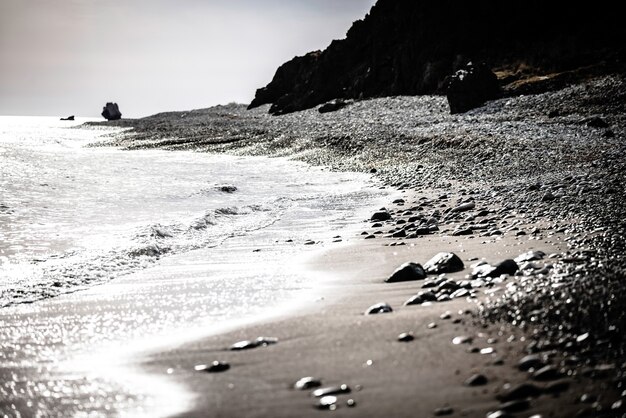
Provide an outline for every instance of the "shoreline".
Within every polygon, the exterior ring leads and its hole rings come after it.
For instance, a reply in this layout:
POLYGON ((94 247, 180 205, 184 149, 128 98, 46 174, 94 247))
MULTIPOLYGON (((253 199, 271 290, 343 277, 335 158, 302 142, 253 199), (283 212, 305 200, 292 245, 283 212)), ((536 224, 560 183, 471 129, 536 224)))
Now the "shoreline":
MULTIPOLYGON (((623 220, 624 183, 623 138, 626 132, 626 111, 616 100, 626 80, 622 74, 589 80, 554 92, 496 100, 462 115, 446 115, 442 97, 395 97, 359 101, 336 112, 322 115, 314 109, 276 117, 265 114, 266 107, 248 112, 235 105, 156 115, 141 120, 121 122, 135 130, 113 142, 128 149, 157 148, 220 152, 247 155, 287 156, 336 170, 371 172, 392 188, 421 195, 432 193, 445 201, 428 207, 428 214, 437 215, 438 235, 497 242, 514 236, 531 244, 562 239, 561 251, 537 261, 520 262, 521 271, 502 284, 486 283, 501 290, 484 297, 470 321, 474 330, 494 330, 498 348, 514 354, 488 378, 489 384, 469 391, 487 402, 474 411, 460 397, 454 411, 445 410, 445 405, 420 406, 422 414, 480 416, 495 408, 505 408, 505 414, 547 412, 553 416, 617 416, 623 408, 619 398, 626 379, 620 353, 624 353, 624 339, 618 335, 626 326, 623 308, 626 298, 622 283, 625 269, 620 252, 624 247, 623 220), (526 354, 535 356, 535 364, 546 367, 518 373, 516 363, 526 354), (512 404, 496 401, 518 385, 531 391, 512 400, 512 404), (456 212, 450 208, 475 200, 477 210, 456 212), (157 130, 164 122, 171 123, 165 131, 157 130), (511 379, 512 388, 501 384, 511 379)), ((287 373, 282 363, 293 363, 292 354, 283 351, 278 357, 270 351, 280 351, 281 343, 233 355, 251 367, 249 375, 230 369, 242 391, 217 389, 222 416, 277 414, 262 405, 299 405, 296 414, 317 414, 308 396, 302 397, 285 389, 301 376, 287 373), (256 377, 275 374, 282 382, 266 382, 256 377), (271 361, 264 368, 260 362, 263 354, 271 361), (246 384, 246 377, 257 385, 246 384)), ((219 377, 194 374, 192 360, 184 360, 185 354, 205 363, 211 358, 193 357, 193 353, 223 354, 233 342, 271 334, 275 327, 269 324, 200 342, 192 353, 170 355, 170 361, 181 365, 181 372, 190 385, 203 389, 205 413, 215 407, 205 389, 219 377)), ((396 414, 413 413, 419 405, 404 410, 402 405, 432 397, 440 400, 447 391, 458 396, 464 379, 457 378, 434 395, 420 396, 396 386, 386 373, 385 383, 394 387, 387 393, 380 392, 371 398, 396 414), (394 403, 385 400, 394 393, 403 394, 394 403)), ((394 251, 412 240, 401 237, 415 232, 393 222, 363 228, 365 236, 396 235, 394 251)), ((378 298, 357 303, 345 315, 359 315, 378 298)), ((360 352, 363 342, 352 335, 347 351, 360 352)), ((278 323, 287 328, 300 326, 307 320, 294 318, 278 323)), ((335 413, 368 414, 341 404, 335 413)), ((407 371, 393 368, 399 380, 407 383, 407 371)), ((450 355, 450 340, 441 337, 441 349, 450 355)), ((328 371, 325 383, 342 383, 328 371)), ((325 347, 320 336, 318 348, 306 348, 311 352, 325 347)), ((329 351, 325 360, 339 354, 329 351)), ((380 341, 366 341, 380 348, 380 341)), ((341 314, 328 321, 341 321, 341 314)), ((428 216, 415 223, 426 224, 428 216)), ((343 333, 353 331, 348 323, 343 333)), ((202 405, 194 413, 202 415, 202 405)))
MULTIPOLYGON (((415 245, 387 246, 377 240, 357 240, 350 244, 318 254, 306 263, 311 275, 324 277, 328 284, 322 295, 313 305, 272 318, 266 318, 149 356, 143 363, 150 373, 161 373, 169 369, 180 384, 190 386, 198 395, 197 406, 179 416, 227 416, 261 417, 266 416, 315 416, 320 413, 308 391, 297 391, 291 387, 300 377, 311 376, 321 379, 323 385, 348 384, 352 389, 351 394, 341 395, 335 413, 357 416, 379 416, 392 410, 395 417, 432 416, 437 409, 450 407, 462 416, 483 416, 499 407, 493 396, 506 381, 521 380, 513 367, 503 366, 500 361, 514 364, 516 351, 521 351, 520 343, 511 344, 504 342, 490 344, 471 316, 457 311, 476 311, 476 303, 462 299, 425 306, 402 306, 403 302, 419 290, 423 282, 384 283, 383 279, 399 265, 407 261, 423 262, 440 251, 452 251, 469 258, 515 257, 531 249, 563 250, 563 243, 547 243, 543 241, 522 242, 509 238, 485 245, 472 239, 443 235, 416 240, 415 245), (451 341, 455 336, 468 334, 483 346, 496 346, 495 354, 484 355, 466 352, 470 345, 455 346, 451 341), (278 338, 278 342, 269 346, 235 352, 227 349, 237 341, 250 340, 260 336, 278 338), (209 363, 214 360, 227 361, 232 366, 228 371, 214 375, 194 371, 194 365, 209 363), (488 389, 463 387, 463 381, 479 371, 490 377, 488 389), (362 313, 370 305, 385 301, 395 309, 392 313, 366 316, 362 313), (416 340, 407 343, 395 341, 401 332, 412 332, 416 340), (452 311, 451 319, 442 320, 439 315, 452 311), (357 405, 349 407, 344 403, 353 398, 357 405), (427 324, 437 322, 438 328, 429 329, 427 324)), ((461 280, 466 271, 448 275, 454 280, 461 280)), ((547 412, 541 400, 536 408, 528 411, 547 412)), ((498 332, 491 329, 490 337, 498 332)))

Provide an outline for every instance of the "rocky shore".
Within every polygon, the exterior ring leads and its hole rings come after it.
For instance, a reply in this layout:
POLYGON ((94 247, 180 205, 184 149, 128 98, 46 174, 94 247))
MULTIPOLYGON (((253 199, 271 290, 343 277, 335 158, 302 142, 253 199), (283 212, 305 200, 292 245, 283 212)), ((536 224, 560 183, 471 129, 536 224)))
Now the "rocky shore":
MULTIPOLYGON (((370 172, 406 196, 373 213, 359 233, 364 245, 375 249, 392 247, 406 259, 393 258, 396 267, 405 262, 425 263, 439 251, 455 253, 464 264, 460 271, 431 270, 431 275, 410 282, 414 296, 394 293, 406 283, 383 283, 379 266, 375 290, 395 289, 387 302, 394 311, 405 302, 425 307, 419 319, 461 311, 447 316, 464 328, 442 330, 432 342, 442 347, 463 346, 489 359, 489 363, 469 361, 454 379, 458 385, 481 388, 473 395, 487 403, 476 406, 464 395, 451 395, 449 404, 433 405, 424 401, 433 415, 504 416, 525 416, 534 411, 542 416, 623 416, 625 390, 626 306, 624 246, 626 234, 625 185, 626 76, 616 75, 596 78, 552 92, 500 99, 461 115, 450 115, 444 98, 433 96, 380 98, 355 102, 334 112, 322 113, 312 109, 276 117, 267 115, 268 105, 252 110, 236 104, 192 111, 164 113, 137 120, 116 121, 116 125, 134 128, 107 143, 131 149, 156 148, 251 155, 287 156, 334 169, 370 172)), ((245 374, 240 383, 249 390, 235 393, 256 400, 255 387, 244 384, 245 374)), ((402 308, 396 323, 409 324, 407 308, 402 308)), ((392 404, 403 401, 401 388, 396 390, 392 404)), ((354 318, 341 323, 346 333, 354 318)), ((385 382, 391 368, 379 372, 385 382)), ((359 299, 343 305, 356 309, 359 299)), ((370 291, 371 303, 382 302, 370 291)), ((341 396, 341 388, 325 396, 341 396)), ((398 416, 410 416, 400 406, 398 416)), ((359 413, 379 411, 374 406, 359 413)), ((455 366, 466 361, 455 357, 455 366)), ((238 332, 217 339, 234 338, 238 332)), ((361 315, 370 304, 357 310, 361 315)), ((270 323, 268 330, 280 329, 270 323)))

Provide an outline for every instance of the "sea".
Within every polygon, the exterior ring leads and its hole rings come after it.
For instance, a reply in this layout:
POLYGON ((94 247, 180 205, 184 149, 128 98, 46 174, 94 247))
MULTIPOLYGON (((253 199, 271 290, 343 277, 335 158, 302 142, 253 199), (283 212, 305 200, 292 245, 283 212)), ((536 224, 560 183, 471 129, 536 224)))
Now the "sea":
POLYGON ((91 119, 64 121, 51 117, 0 116, 0 416, 163 416, 184 411, 185 389, 164 380, 160 386, 136 370, 125 369, 120 358, 127 354, 171 344, 213 332, 233 324, 276 313, 305 301, 312 302, 317 279, 304 271, 298 261, 318 251, 325 251, 358 239, 356 228, 387 194, 366 174, 337 172, 284 158, 228 156, 188 151, 144 150, 129 151, 100 145, 125 129, 83 124, 91 119))

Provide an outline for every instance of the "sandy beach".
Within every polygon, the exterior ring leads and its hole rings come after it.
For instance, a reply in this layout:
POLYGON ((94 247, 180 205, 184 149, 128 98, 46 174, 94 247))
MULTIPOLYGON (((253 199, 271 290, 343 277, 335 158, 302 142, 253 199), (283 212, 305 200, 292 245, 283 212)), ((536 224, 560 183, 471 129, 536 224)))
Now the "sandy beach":
POLYGON ((262 322, 150 356, 144 363, 152 373, 169 373, 195 394, 195 408, 182 416, 305 416, 321 414, 311 390, 294 390, 294 382, 308 375, 320 380, 322 387, 348 384, 351 393, 337 395, 335 413, 359 416, 492 416, 615 416, 621 413, 622 372, 619 306, 623 306, 622 292, 613 285, 622 276, 620 222, 623 194, 619 140, 624 128, 622 110, 611 98, 622 78, 602 78, 551 93, 498 100, 463 116, 447 115, 441 97, 393 98, 362 101, 327 116, 313 110, 272 118, 263 113, 266 109, 244 113, 235 107, 161 115, 120 125, 135 127, 135 132, 112 143, 130 148, 190 149, 240 154, 285 155, 338 170, 369 171, 402 194, 403 202, 385 204, 391 219, 381 223, 374 220, 363 223, 350 245, 321 253, 307 264, 314 279, 331 278, 322 298, 289 316, 262 322), (483 260, 494 265, 532 250, 544 252, 538 258, 517 261, 517 271, 470 287, 472 295, 415 306, 402 305, 422 288, 424 282, 383 283, 396 267, 410 261, 423 264, 439 252, 454 252, 465 262, 463 271, 445 275, 453 280, 452 290, 473 274, 471 265, 483 260), (259 337, 278 338, 278 343, 240 351, 229 351, 231 344, 259 337), (222 373, 197 372, 193 367, 217 361, 229 362, 230 368, 222 373), (389 303, 394 312, 364 316, 365 309, 379 302, 389 303), (608 291, 615 310, 594 299, 608 291), (400 343, 397 337, 408 331, 414 340, 400 343), (454 338, 462 336, 470 343, 453 344, 454 338), (594 129, 595 117, 608 122, 594 129), (201 127, 194 122, 208 119, 213 123, 201 127), (426 231, 433 216, 437 227, 426 231), (440 319, 449 311, 451 319, 440 319))
MULTIPOLYGON (((329 170, 368 173, 388 197, 364 206, 356 217, 340 214, 353 206, 335 199, 334 224, 306 223, 298 213, 266 228, 227 239, 229 244, 210 253, 198 248, 191 262, 184 253, 166 258, 156 266, 84 291, 6 310, 1 322, 16 351, 35 356, 48 353, 54 362, 28 369, 18 362, 3 371, 9 380, 21 382, 5 388, 12 396, 2 407, 29 410, 20 390, 42 399, 50 415, 91 411, 102 414, 250 417, 334 414, 360 416, 572 417, 621 416, 625 380, 623 359, 626 295, 623 289, 624 209, 624 103, 616 99, 625 84, 622 76, 610 76, 540 95, 500 99, 462 115, 448 115, 443 97, 395 97, 359 101, 336 112, 324 115, 313 109, 273 118, 264 107, 248 112, 242 104, 166 114, 106 124, 129 129, 105 139, 98 146, 114 146, 129 150, 160 149, 290 158, 329 170), (218 315, 246 304, 249 293, 228 308, 213 299, 206 271, 220 271, 222 284, 238 294, 236 278, 249 278, 252 290, 257 273, 289 282, 297 276, 293 290, 261 302, 262 311, 235 323, 218 315), (409 269, 414 280, 386 283, 396 268, 410 261, 426 267, 430 259, 441 253, 454 253, 464 266, 434 268, 425 278, 415 265, 409 269), (74 358, 83 349, 98 346, 110 355, 74 358), (365 315, 367 308, 384 301, 393 312, 365 315), (81 369, 59 368, 58 359, 81 360, 81 369), (211 323, 197 322, 214 309, 218 319, 211 323), (293 387, 303 377, 313 377, 302 391, 293 387), (221 372, 206 372, 214 361, 220 361, 221 372), (229 349, 240 341, 250 341, 242 351, 229 349), (190 281, 169 274, 182 268, 190 281), (64 386, 83 397, 62 396, 64 386), (329 398, 311 393, 322 387, 329 398)), ((322 212, 326 197, 308 200, 301 210, 322 212)))
MULTIPOLYGON (((398 266, 407 261, 425 262, 440 251, 455 251, 467 259, 497 260, 514 257, 529 250, 560 251, 564 245, 556 236, 552 242, 505 239, 487 243, 474 239, 443 236, 416 240, 408 245, 389 247, 377 240, 363 240, 312 256, 306 265, 313 281, 324 277, 328 282, 317 301, 287 316, 255 324, 186 345, 151 357, 146 366, 153 374, 173 369, 172 376, 196 393, 197 407, 181 416, 258 417, 265 416, 318 416, 321 412, 315 407, 317 399, 311 396, 312 390, 295 390, 292 385, 300 378, 310 376, 320 379, 322 386, 349 385, 351 392, 340 396, 335 413, 356 416, 433 416, 437 409, 451 407, 455 416, 482 416, 499 408, 493 394, 501 391, 504 383, 523 381, 524 376, 514 368, 524 344, 505 342, 516 331, 477 327, 472 314, 476 309, 476 302, 463 299, 426 306, 403 306, 404 302, 421 289, 421 282, 384 283, 384 279, 398 266), (228 349, 234 342, 254 339, 260 336, 279 338, 278 342, 269 346, 235 352, 228 349), (212 374, 194 371, 194 365, 226 360, 232 366, 227 372, 212 374), (364 315, 366 308, 378 302, 388 302, 395 311, 386 314, 364 315), (490 380, 486 386, 468 387, 462 383, 476 373, 484 374, 490 380), (460 335, 473 338, 472 343, 455 345, 452 340, 460 335), (409 342, 398 342, 398 335, 410 332, 416 338, 409 342), (489 347, 495 349, 490 354, 470 353, 473 348, 484 349, 489 347), (351 408, 347 403, 351 398, 356 403, 351 408)), ((549 400, 539 399, 528 412, 544 413, 548 416, 571 416, 572 412, 551 408, 549 400)), ((481 293, 480 299, 499 292, 493 288, 481 293)), ((467 271, 449 275, 452 279, 461 280, 467 271)))

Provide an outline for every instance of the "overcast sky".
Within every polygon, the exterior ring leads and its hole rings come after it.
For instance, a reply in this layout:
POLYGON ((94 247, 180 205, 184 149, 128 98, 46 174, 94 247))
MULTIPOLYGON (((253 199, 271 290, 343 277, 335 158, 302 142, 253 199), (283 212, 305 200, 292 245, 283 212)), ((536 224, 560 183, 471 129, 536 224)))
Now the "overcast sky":
POLYGON ((256 89, 268 83, 279 65, 295 56, 326 47, 332 39, 343 38, 352 21, 364 17, 376 0, 25 0, 0 0, 0 115, 98 116, 107 101, 116 101, 125 117, 138 117, 169 110, 186 110, 233 102, 250 103, 256 89))

